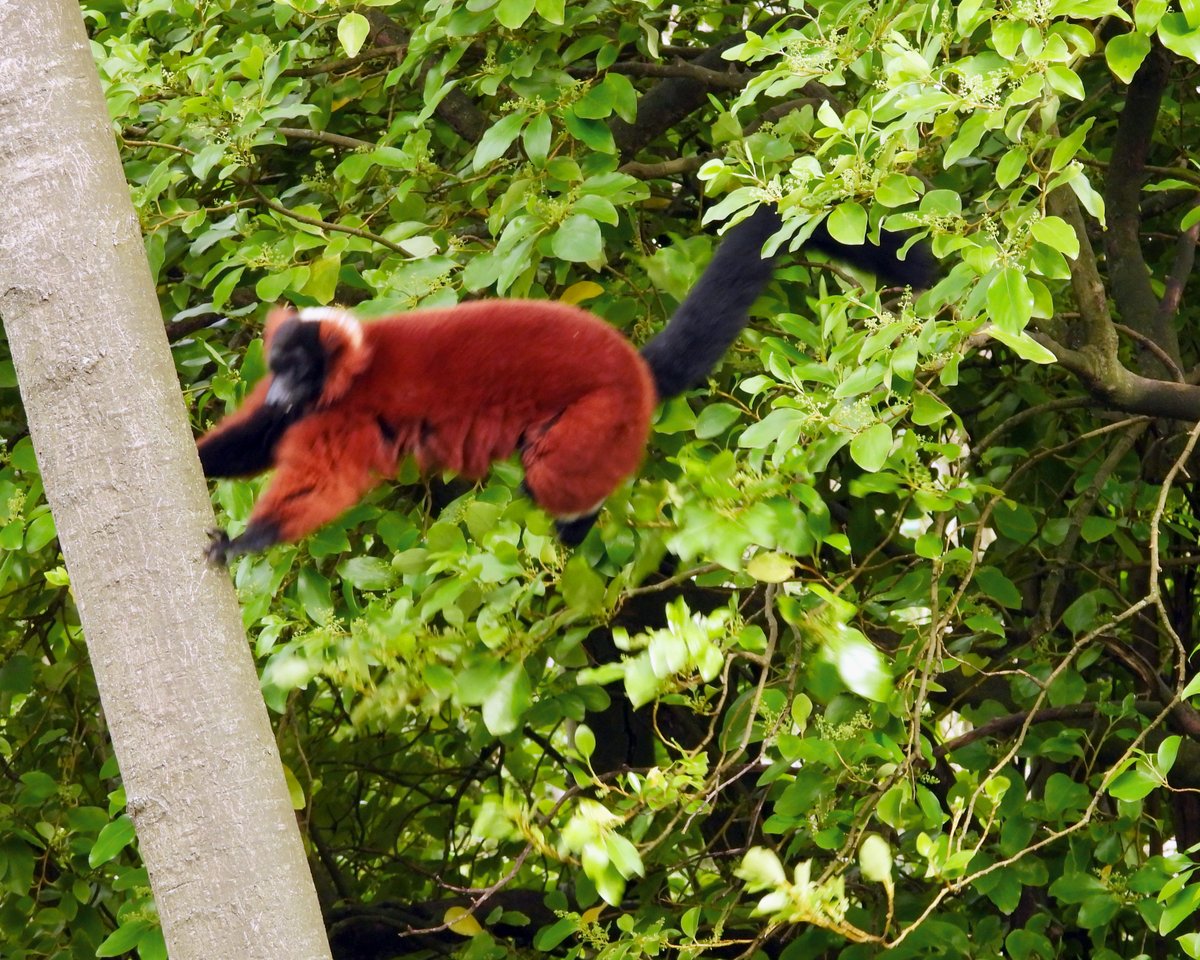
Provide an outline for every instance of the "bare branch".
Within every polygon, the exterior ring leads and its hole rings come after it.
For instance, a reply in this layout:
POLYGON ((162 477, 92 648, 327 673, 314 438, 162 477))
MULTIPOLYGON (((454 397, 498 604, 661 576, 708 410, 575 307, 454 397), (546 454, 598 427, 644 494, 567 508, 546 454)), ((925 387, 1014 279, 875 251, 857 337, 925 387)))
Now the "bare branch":
MULTIPOLYGON (((744 87, 750 78, 750 74, 738 74, 727 71, 713 69, 696 63, 673 63, 669 64, 637 61, 624 61, 612 64, 606 71, 625 75, 670 78, 686 78, 710 88, 738 90, 744 87)), ((567 71, 574 77, 593 77, 596 71, 586 67, 577 67, 567 71)))
POLYGON ((403 54, 407 48, 407 42, 373 47, 355 57, 317 62, 298 67, 290 68, 282 72, 282 76, 295 77, 309 77, 322 74, 339 72, 351 69, 376 59, 381 59, 397 54, 403 54))
POLYGON ((279 132, 288 139, 312 140, 352 149, 373 149, 379 145, 368 141, 333 133, 302 128, 280 127, 279 132))
POLYGON ((1176 248, 1176 254, 1171 272, 1167 279, 1163 296, 1160 301, 1154 323, 1156 331, 1163 327, 1169 327, 1173 330, 1173 323, 1179 308, 1186 283, 1194 267, 1197 240, 1200 235, 1200 223, 1196 223, 1178 237, 1176 248))
POLYGON ((696 171, 710 158, 710 155, 694 155, 681 157, 657 163, 644 163, 636 161, 629 161, 618 168, 620 172, 642 179, 656 179, 696 171))

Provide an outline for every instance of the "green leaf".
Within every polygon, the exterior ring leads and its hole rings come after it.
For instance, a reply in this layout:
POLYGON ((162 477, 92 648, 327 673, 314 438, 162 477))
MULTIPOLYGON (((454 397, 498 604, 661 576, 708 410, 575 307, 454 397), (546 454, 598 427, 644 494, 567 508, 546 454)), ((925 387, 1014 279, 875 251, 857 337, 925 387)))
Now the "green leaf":
MULTIPOLYGON (((1122 82, 1129 84, 1151 49, 1151 40, 1142 32, 1132 32, 1112 37, 1105 46, 1105 59, 1110 69, 1122 82)), ((1138 10, 1144 4, 1138 3, 1138 10)))
POLYGON ((583 556, 577 552, 567 563, 563 571, 560 582, 560 589, 563 597, 568 606, 575 610, 587 613, 599 611, 604 606, 605 583, 583 556))
POLYGON ((853 246, 861 245, 864 241, 867 224, 867 214, 861 205, 855 202, 842 202, 830 214, 827 221, 828 233, 838 242, 853 246))
POLYGON ((1200 62, 1200 30, 1190 25, 1184 13, 1166 13, 1158 24, 1158 36, 1163 45, 1173 52, 1195 62, 1200 62))
POLYGON ((742 862, 734 871, 735 875, 744 881, 750 891, 768 890, 784 885, 787 881, 785 871, 776 854, 770 849, 763 847, 751 847, 743 856, 742 862))
POLYGON ((916 186, 921 182, 911 177, 896 173, 892 173, 884 177, 880 182, 875 194, 874 199, 884 206, 891 208, 898 207, 915 201, 918 197, 916 186))
POLYGON ((1031 227, 1031 232, 1035 238, 1067 256, 1073 258, 1077 257, 1079 252, 1079 240, 1074 230, 1067 222, 1056 216, 1047 216, 1034 222, 1031 227))
POLYGON ((608 864, 604 870, 597 875, 591 877, 598 893, 605 902, 614 907, 620 907, 624 895, 626 884, 624 879, 612 864, 608 864))
POLYGON ((542 113, 533 117, 522 133, 522 141, 526 154, 535 165, 542 165, 546 161, 552 141, 553 127, 549 114, 542 113))
POLYGON ((488 694, 482 705, 482 713, 485 725, 492 735, 501 736, 517 729, 532 700, 532 687, 527 673, 520 662, 508 668, 500 677, 496 685, 488 694))
POLYGON ((487 660, 459 670, 455 677, 459 700, 465 705, 471 706, 481 705, 500 681, 506 667, 501 661, 487 660))
POLYGON ((565 6, 565 0, 536 0, 536 8, 540 16, 547 21, 556 25, 560 25, 564 23, 565 6))
POLYGON ((579 100, 574 104, 573 109, 578 117, 595 120, 603 120, 607 118, 613 113, 615 103, 614 90, 602 82, 591 86, 579 100))
POLYGON ((503 156, 517 137, 528 116, 524 113, 514 112, 504 117, 486 130, 476 146, 473 161, 473 169, 477 171, 503 156))
POLYGON ((89 853, 89 865, 94 868, 113 859, 134 841, 135 833, 133 822, 127 815, 122 814, 115 820, 105 825, 99 834, 89 853))
POLYGON ((307 804, 303 787, 294 773, 288 765, 284 764, 283 769, 290 802, 293 810, 299 811, 304 809, 307 804))
POLYGON ((986 130, 987 115, 983 113, 974 113, 961 126, 955 138, 947 148, 943 156, 943 167, 947 169, 956 163, 972 155, 978 146, 986 130))
POLYGON ((997 568, 985 565, 978 568, 975 575, 975 580, 984 594, 1001 605, 1013 609, 1019 609, 1021 605, 1021 595, 1019 591, 1009 578, 997 568))
POLYGON ((361 590, 386 590, 395 583, 396 577, 390 562, 378 557, 362 556, 348 559, 338 564, 337 571, 341 578, 361 590))
POLYGON ((729 403, 710 403, 701 412, 697 418, 695 428, 696 436, 702 439, 709 439, 724 433, 741 415, 743 411, 729 403))
POLYGON ((781 583, 792 579, 795 573, 794 563, 792 559, 783 554, 775 552, 760 552, 750 559, 746 567, 746 571, 759 582, 772 583, 781 583))
POLYGON ((892 678, 882 655, 857 629, 844 627, 834 632, 828 639, 827 647, 842 682, 855 693, 867 699, 879 702, 886 701, 891 692, 892 678))
POLYGON ((855 463, 865 470, 872 473, 877 472, 884 466, 890 452, 893 440, 891 427, 886 423, 878 422, 855 436, 850 443, 850 454, 855 463))
POLYGON ((641 656, 625 662, 624 688, 631 704, 635 709, 655 699, 658 695, 661 685, 660 679, 656 674, 648 656, 641 656))
POLYGON ((307 282, 304 286, 303 292, 311 296, 322 304, 329 304, 335 297, 340 274, 341 262, 340 255, 328 255, 313 261, 310 265, 310 274, 307 282))
POLYGON ((119 957, 135 949, 146 934, 154 928, 153 924, 145 919, 135 919, 119 925, 96 949, 95 956, 99 958, 119 957))
POLYGON ((1142 799, 1162 784, 1161 779, 1155 774, 1147 770, 1139 763, 1116 777, 1108 787, 1108 792, 1118 799, 1126 801, 1136 801, 1142 799))
POLYGON ((25 550, 29 553, 34 553, 40 550, 56 537, 56 529, 51 513, 47 511, 31 519, 25 534, 25 550))
POLYGON ((1033 315, 1034 297, 1025 275, 1017 267, 1006 267, 994 276, 987 289, 987 301, 989 314, 994 324, 1002 330, 1013 335, 1019 335, 1028 324, 1033 315))
POLYGON ((1083 100, 1085 96, 1085 89, 1081 80, 1074 70, 1062 64, 1052 64, 1046 70, 1045 75, 1052 89, 1078 100, 1083 100))
POLYGON ((576 749, 580 755, 586 759, 591 757, 595 749, 596 743, 595 733, 585 724, 579 723, 575 728, 573 735, 573 742, 576 749))
POLYGON ((606 122, 578 116, 575 112, 571 111, 564 115, 563 120, 568 132, 591 149, 601 153, 610 154, 616 154, 616 146, 611 130, 606 122))
POLYGON ((338 24, 337 33, 339 41, 349 57, 356 57, 360 51, 369 34, 370 28, 369 22, 365 16, 355 11, 342 16, 338 24))
POLYGON ((641 857, 633 843, 625 837, 615 832, 610 832, 605 839, 605 844, 610 862, 625 879, 645 875, 645 870, 641 857))
POLYGON ((568 937, 577 932, 579 924, 577 919, 573 916, 568 916, 560 919, 554 923, 539 929, 533 940, 533 945, 536 950, 543 952, 551 952, 568 937))
POLYGON ((1088 631, 1096 625, 1096 619, 1100 606, 1100 591, 1088 591, 1072 602, 1063 615, 1063 622, 1074 635, 1079 635, 1088 631))
POLYGON ((603 240, 599 226, 595 220, 582 214, 574 214, 564 219, 551 238, 551 248, 555 256, 561 259, 573 262, 586 262, 600 259, 603 251, 603 240))
POLYGON ((301 569, 297 579, 297 593, 307 616, 316 624, 326 623, 333 614, 330 582, 314 568, 307 566, 301 569))
POLYGON ((1020 147, 1013 147, 1006 152, 997 165, 996 172, 996 179, 999 186, 1007 188, 1024 170, 1028 161, 1028 154, 1026 150, 1020 147))
POLYGON ((1065 167, 1075 156, 1081 148, 1088 133, 1095 121, 1095 116, 1088 118, 1055 146, 1051 160, 1050 171, 1057 171, 1065 167))
POLYGON ((951 410, 940 400, 931 394, 925 393, 918 393, 914 399, 912 419, 915 424, 923 426, 933 425, 951 414, 951 410))
POLYGON ((1024 331, 1014 335, 997 326, 987 328, 988 335, 1011 349, 1019 356, 1032 362, 1048 364, 1057 362, 1057 358, 1051 351, 1034 340, 1024 331))
POLYGON ((859 851, 859 860, 863 876, 872 881, 890 885, 893 861, 892 852, 887 842, 881 837, 875 834, 869 834, 864 838, 859 851))
POLYGON ((637 118, 638 92, 628 77, 618 73, 610 73, 605 76, 604 85, 611 91, 613 108, 617 115, 627 123, 634 123, 637 118))
POLYGON ((509 29, 516 29, 523 25, 535 8, 535 0, 499 0, 494 9, 497 21, 509 29))
POLYGON ((1156 757, 1156 770, 1164 778, 1169 774, 1175 763, 1182 740, 1179 735, 1172 735, 1165 738, 1159 747, 1156 757))
POLYGON ((1169 4, 1169 0, 1139 0, 1134 6, 1134 19, 1138 30, 1143 33, 1148 34, 1155 30, 1162 17, 1167 11, 1169 4))

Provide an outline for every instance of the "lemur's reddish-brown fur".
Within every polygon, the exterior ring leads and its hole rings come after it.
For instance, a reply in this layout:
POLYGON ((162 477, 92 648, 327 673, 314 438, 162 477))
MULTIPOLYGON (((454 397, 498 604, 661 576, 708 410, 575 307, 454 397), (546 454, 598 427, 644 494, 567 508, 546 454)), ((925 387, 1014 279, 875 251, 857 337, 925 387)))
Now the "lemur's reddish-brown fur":
MULTIPOLYGON (((763 243, 782 223, 773 209, 765 207, 732 229, 668 325, 640 351, 604 321, 582 309, 550 301, 492 300, 418 311, 363 324, 337 308, 273 309, 265 331, 269 373, 242 406, 198 441, 206 477, 247 476, 275 467, 276 474, 240 537, 215 531, 208 555, 217 562, 282 541, 295 541, 347 510, 375 485, 393 474, 401 457, 412 453, 423 470, 449 470, 471 478, 482 477, 492 462, 520 451, 527 490, 537 503, 556 518, 564 541, 579 542, 605 498, 640 465, 655 404, 697 384, 706 376, 744 326, 749 307, 772 275, 772 263, 761 255, 763 243)), ((921 283, 930 271, 919 259, 904 266, 897 258, 898 238, 886 235, 880 246, 833 251, 905 282, 921 283)))
POLYGON ((322 388, 309 409, 282 430, 265 464, 225 463, 222 448, 257 421, 271 422, 267 400, 270 378, 257 386, 239 409, 201 439, 198 448, 208 476, 250 474, 272 465, 277 474, 253 511, 248 532, 273 526, 274 540, 298 540, 354 505, 370 488, 395 472, 400 457, 411 452, 422 470, 449 470, 472 479, 484 475, 492 462, 520 450, 526 473, 525 484, 537 503, 554 516, 572 518, 592 512, 640 462, 657 397, 647 363, 620 333, 584 310, 552 301, 476 301, 447 309, 421 310, 360 325, 348 313, 274 308, 265 327, 268 357, 281 330, 316 324, 316 341, 328 364, 322 388))

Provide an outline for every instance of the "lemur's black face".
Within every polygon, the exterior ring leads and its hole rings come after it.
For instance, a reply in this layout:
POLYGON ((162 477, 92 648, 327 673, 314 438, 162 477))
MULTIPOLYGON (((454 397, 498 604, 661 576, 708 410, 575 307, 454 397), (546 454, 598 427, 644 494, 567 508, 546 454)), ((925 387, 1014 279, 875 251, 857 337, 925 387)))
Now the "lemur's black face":
POLYGON ((306 407, 318 399, 322 391, 326 373, 326 354, 320 342, 321 322, 307 321, 294 317, 283 322, 274 334, 267 361, 273 377, 266 398, 266 404, 289 410, 306 407))

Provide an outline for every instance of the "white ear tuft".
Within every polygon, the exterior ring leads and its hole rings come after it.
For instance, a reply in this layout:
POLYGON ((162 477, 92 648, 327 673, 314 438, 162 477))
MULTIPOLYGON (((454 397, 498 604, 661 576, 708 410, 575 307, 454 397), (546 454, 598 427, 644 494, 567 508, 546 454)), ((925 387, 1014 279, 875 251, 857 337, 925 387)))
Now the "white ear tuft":
POLYGON ((362 343, 362 331, 360 323, 349 311, 335 307, 305 307, 298 310, 297 317, 302 322, 323 322, 332 324, 342 330, 353 348, 359 348, 362 343))

